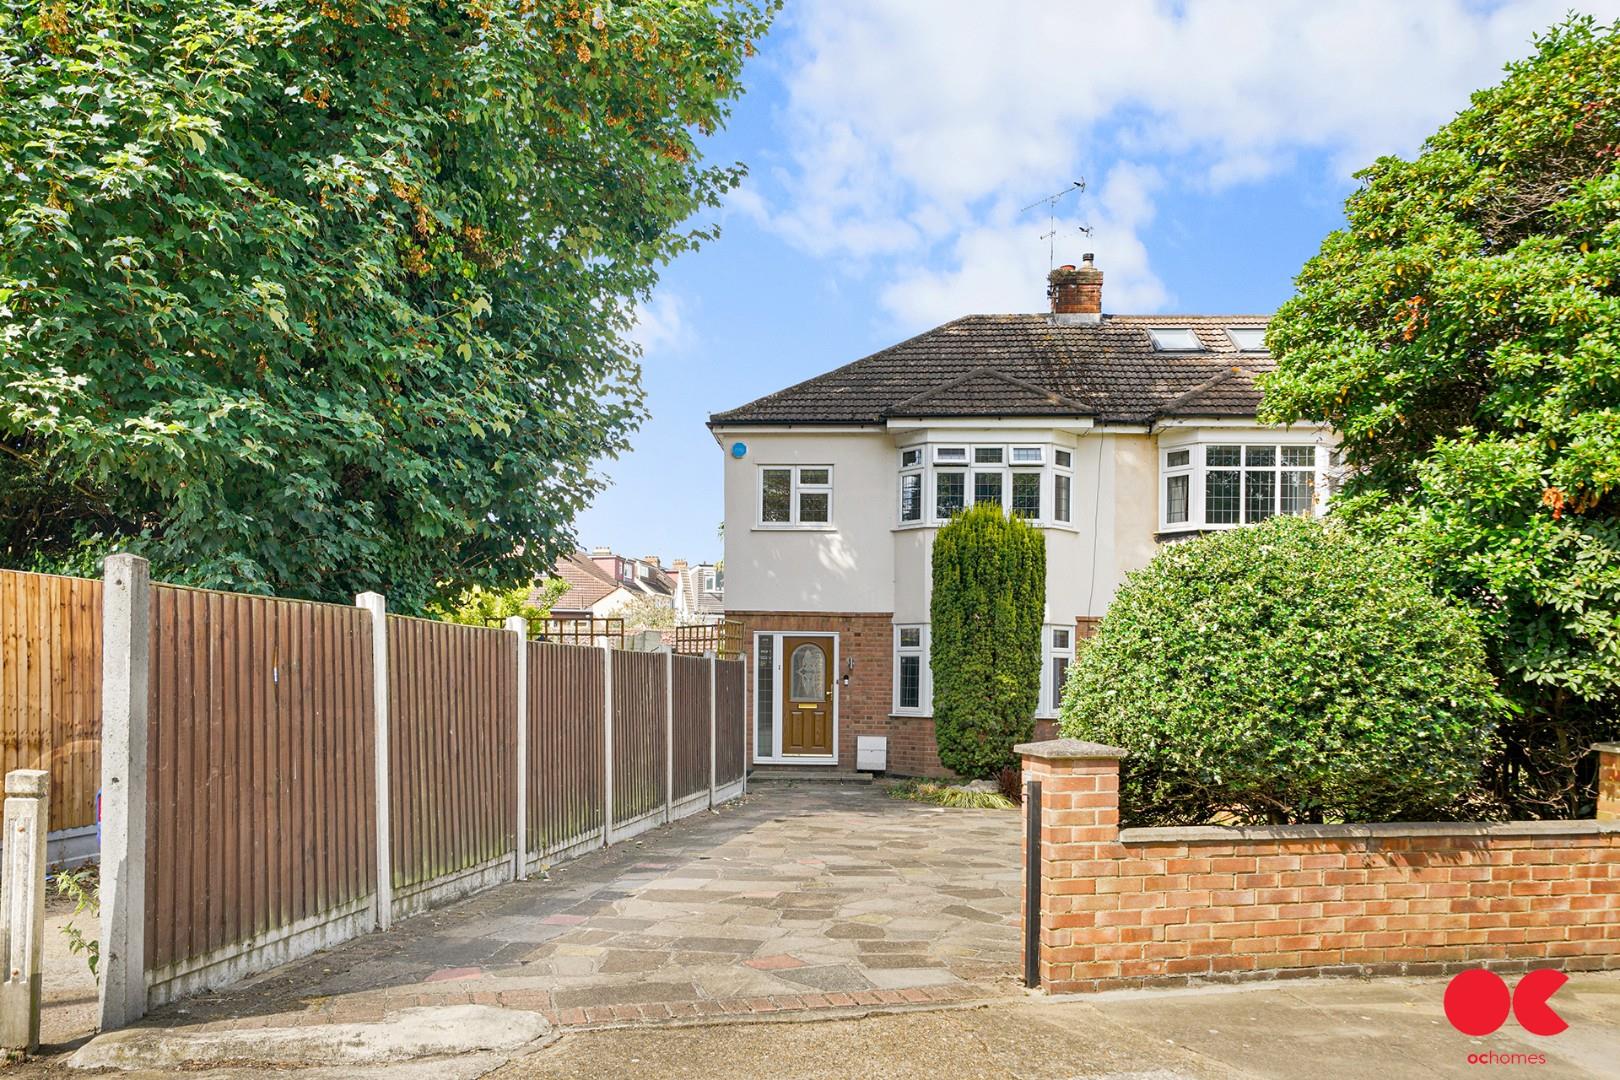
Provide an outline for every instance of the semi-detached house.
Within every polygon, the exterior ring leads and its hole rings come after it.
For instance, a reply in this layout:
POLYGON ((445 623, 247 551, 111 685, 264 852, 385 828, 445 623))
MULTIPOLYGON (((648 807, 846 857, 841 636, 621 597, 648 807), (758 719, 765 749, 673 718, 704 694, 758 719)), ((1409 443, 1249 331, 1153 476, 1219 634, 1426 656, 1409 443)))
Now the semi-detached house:
POLYGON ((1322 512, 1335 438, 1322 427, 1259 425, 1256 376, 1273 366, 1264 344, 1266 315, 1121 315, 1102 312, 1103 274, 1087 255, 1083 265, 1051 272, 1047 313, 965 316, 810 380, 710 417, 709 426, 724 452, 726 612, 743 624, 749 657, 750 761, 853 768, 858 736, 886 736, 889 770, 914 775, 939 774, 932 727, 929 622, 932 543, 936 530, 969 503, 994 502, 1040 528, 1046 537, 1048 573, 1039 718, 1054 718, 1064 677, 1078 640, 1089 634, 1127 573, 1148 563, 1160 544, 1202 531, 1238 527, 1278 514, 1322 512))

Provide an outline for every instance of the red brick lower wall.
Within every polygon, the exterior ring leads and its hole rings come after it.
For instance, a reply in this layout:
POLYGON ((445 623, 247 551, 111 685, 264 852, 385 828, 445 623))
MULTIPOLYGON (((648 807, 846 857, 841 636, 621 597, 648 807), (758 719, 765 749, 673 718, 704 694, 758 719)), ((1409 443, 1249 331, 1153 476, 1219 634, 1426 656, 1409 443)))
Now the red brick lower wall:
POLYGON ((841 682, 850 661, 855 662, 848 685, 838 686, 837 758, 839 771, 854 770, 857 735, 887 735, 893 683, 893 619, 889 613, 828 613, 822 614, 727 611, 726 617, 744 624, 743 648, 749 653, 747 680, 747 760, 750 765, 754 762, 755 700, 755 633, 838 633, 838 669, 834 674, 841 682))
POLYGON ((933 719, 929 717, 893 716, 889 720, 888 771, 903 776, 954 779, 957 774, 940 763, 933 719))
MULTIPOLYGON (((1260 828, 1118 829, 1119 761, 1097 746, 1092 756, 1074 756, 1076 744, 1068 740, 1027 748, 1024 782, 1041 782, 1040 967, 1042 985, 1051 992, 1085 991, 1133 985, 1264 977, 1291 970, 1328 974, 1439 974, 1470 967, 1522 968, 1553 963, 1568 969, 1620 969, 1620 823, 1592 821, 1260 828)), ((1605 769, 1620 758, 1605 753, 1605 769)))

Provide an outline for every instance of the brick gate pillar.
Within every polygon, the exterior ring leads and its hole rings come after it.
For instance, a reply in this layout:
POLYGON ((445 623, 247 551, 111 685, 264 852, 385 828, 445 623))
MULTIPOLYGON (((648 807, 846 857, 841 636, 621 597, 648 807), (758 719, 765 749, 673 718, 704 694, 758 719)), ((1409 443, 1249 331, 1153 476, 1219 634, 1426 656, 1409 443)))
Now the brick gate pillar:
POLYGON ((1592 749, 1598 753, 1598 789, 1596 819, 1600 821, 1620 821, 1620 742, 1596 743, 1592 749))
POLYGON ((1032 837, 1030 815, 1039 812, 1038 853, 1026 841, 1023 860, 1024 892, 1022 908, 1023 940, 1029 948, 1032 921, 1037 924, 1039 986, 1060 989, 1076 980, 1076 964, 1084 968, 1096 959, 1094 896, 1099 876, 1086 871, 1119 859, 1119 763, 1126 750, 1072 739, 1058 739, 1015 746, 1022 759, 1025 837, 1032 837), (1039 859, 1035 874, 1031 874, 1031 856, 1039 859), (1030 796, 1039 784, 1039 803, 1030 796), (1032 886, 1039 892, 1032 905, 1030 893, 1032 886))

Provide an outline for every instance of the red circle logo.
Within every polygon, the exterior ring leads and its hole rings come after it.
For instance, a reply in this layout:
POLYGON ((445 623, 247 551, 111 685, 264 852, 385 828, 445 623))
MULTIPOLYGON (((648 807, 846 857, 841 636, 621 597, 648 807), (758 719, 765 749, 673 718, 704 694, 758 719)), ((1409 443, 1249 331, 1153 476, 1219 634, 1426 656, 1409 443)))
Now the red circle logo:
POLYGON ((1484 1036, 1498 1030, 1506 1020, 1512 1008, 1511 995, 1507 984, 1495 973, 1482 969, 1463 971, 1452 979, 1444 993, 1444 1011, 1452 1026, 1463 1033, 1474 1036, 1484 1036))

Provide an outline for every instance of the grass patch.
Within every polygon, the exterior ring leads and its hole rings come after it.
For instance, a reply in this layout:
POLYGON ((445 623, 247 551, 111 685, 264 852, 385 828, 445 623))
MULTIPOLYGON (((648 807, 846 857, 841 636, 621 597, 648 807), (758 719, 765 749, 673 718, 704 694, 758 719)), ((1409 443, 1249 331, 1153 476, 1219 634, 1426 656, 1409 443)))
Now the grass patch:
POLYGON ((887 793, 889 797, 953 808, 1008 810, 1016 809, 1016 804, 998 792, 972 790, 929 780, 904 780, 889 786, 887 793))

